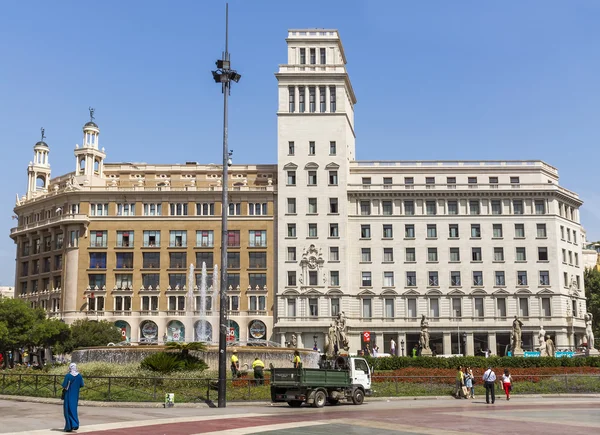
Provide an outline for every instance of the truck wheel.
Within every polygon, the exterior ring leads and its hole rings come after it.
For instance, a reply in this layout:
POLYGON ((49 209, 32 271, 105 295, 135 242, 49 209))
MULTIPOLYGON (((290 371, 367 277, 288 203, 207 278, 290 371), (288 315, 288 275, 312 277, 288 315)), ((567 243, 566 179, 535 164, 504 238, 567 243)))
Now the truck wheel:
POLYGON ((339 399, 329 399, 328 402, 330 405, 334 406, 339 404, 339 399))
POLYGON ((294 408, 301 407, 301 406, 303 402, 299 400, 292 400, 287 402, 289 406, 294 408))
POLYGON ((354 390, 352 397, 352 402, 356 405, 361 405, 364 401, 364 394, 362 390, 357 388, 357 389, 354 390))
POLYGON ((322 408, 326 402, 327 397, 324 391, 320 390, 315 393, 313 407, 318 408, 322 408))

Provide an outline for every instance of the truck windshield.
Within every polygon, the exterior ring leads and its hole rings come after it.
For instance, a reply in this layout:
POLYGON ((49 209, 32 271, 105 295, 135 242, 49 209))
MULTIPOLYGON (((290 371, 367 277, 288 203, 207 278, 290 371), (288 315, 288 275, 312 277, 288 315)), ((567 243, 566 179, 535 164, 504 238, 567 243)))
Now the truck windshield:
POLYGON ((368 373, 368 366, 365 360, 361 359, 356 359, 354 360, 355 366, 355 370, 358 371, 363 371, 364 373, 368 373))

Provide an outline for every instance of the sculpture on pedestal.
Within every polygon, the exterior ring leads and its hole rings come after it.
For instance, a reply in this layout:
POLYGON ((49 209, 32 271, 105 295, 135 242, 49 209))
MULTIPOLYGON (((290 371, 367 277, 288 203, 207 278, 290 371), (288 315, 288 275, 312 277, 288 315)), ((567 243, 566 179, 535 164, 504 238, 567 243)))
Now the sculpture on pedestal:
POLYGON ((512 326, 512 339, 511 348, 513 356, 517 353, 523 353, 522 344, 522 328, 523 324, 515 314, 514 320, 512 326))
POLYGON ((297 348, 297 338, 296 334, 292 334, 291 338, 291 342, 290 343, 292 348, 297 348))
POLYGON ((594 342, 595 340, 592 325, 593 320, 593 316, 592 314, 588 312, 584 316, 586 328, 586 334, 588 351, 594 349, 594 342))
POLYGON ((545 347, 545 331, 543 325, 540 325, 540 331, 538 332, 539 348, 541 352, 543 347, 545 347))
POLYGON ((555 346, 552 339, 551 339, 549 335, 546 335, 545 348, 545 355, 542 356, 547 356, 554 357, 555 355, 555 346))
POLYGON ((429 343, 430 339, 430 335, 428 329, 428 322, 426 316, 422 314, 421 325, 421 330, 420 334, 419 343, 421 347, 421 355, 430 355, 432 354, 429 343))
POLYGON ((345 318, 345 314, 342 310, 338 315, 333 324, 330 324, 327 336, 326 349, 326 354, 329 356, 333 356, 339 353, 340 350, 349 351, 349 344, 347 336, 347 327, 345 318))

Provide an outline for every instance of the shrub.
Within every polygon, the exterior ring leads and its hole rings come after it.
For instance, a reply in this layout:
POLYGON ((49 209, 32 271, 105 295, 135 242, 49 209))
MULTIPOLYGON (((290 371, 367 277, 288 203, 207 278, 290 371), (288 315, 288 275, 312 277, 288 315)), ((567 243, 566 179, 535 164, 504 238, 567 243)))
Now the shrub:
POLYGON ((141 361, 140 366, 143 369, 166 374, 175 371, 184 369, 185 363, 177 354, 165 352, 158 352, 148 356, 141 361))

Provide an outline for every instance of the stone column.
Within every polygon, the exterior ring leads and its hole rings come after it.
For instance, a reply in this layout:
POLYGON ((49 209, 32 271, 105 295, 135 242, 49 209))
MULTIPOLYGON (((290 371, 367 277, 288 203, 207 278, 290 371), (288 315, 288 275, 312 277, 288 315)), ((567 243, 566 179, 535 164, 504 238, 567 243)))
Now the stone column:
POLYGON ((465 356, 469 355, 470 356, 474 355, 474 337, 472 332, 468 332, 467 335, 465 346, 466 346, 465 352, 465 356))
POLYGON ((570 345, 569 335, 567 332, 563 331, 557 331, 555 335, 555 344, 554 342, 556 349, 558 349, 566 348, 570 345))
POLYGON ((296 333, 297 339, 297 348, 300 349, 304 348, 304 343, 303 334, 302 332, 298 332, 296 333))
POLYGON ((283 332, 281 332, 280 335, 280 343, 282 347, 286 347, 286 334, 283 332))
POLYGON ((443 353, 446 355, 450 355, 452 354, 451 337, 451 333, 449 332, 444 332, 443 335, 443 353))
POLYGON ((497 355, 497 350, 496 333, 494 332, 492 333, 488 333, 488 347, 491 352, 491 355, 497 355))
POLYGON ((63 300, 63 313, 68 317, 75 317, 77 313, 78 289, 78 272, 79 250, 76 246, 75 248, 67 248, 64 253, 64 277, 65 277, 62 290, 63 300))

